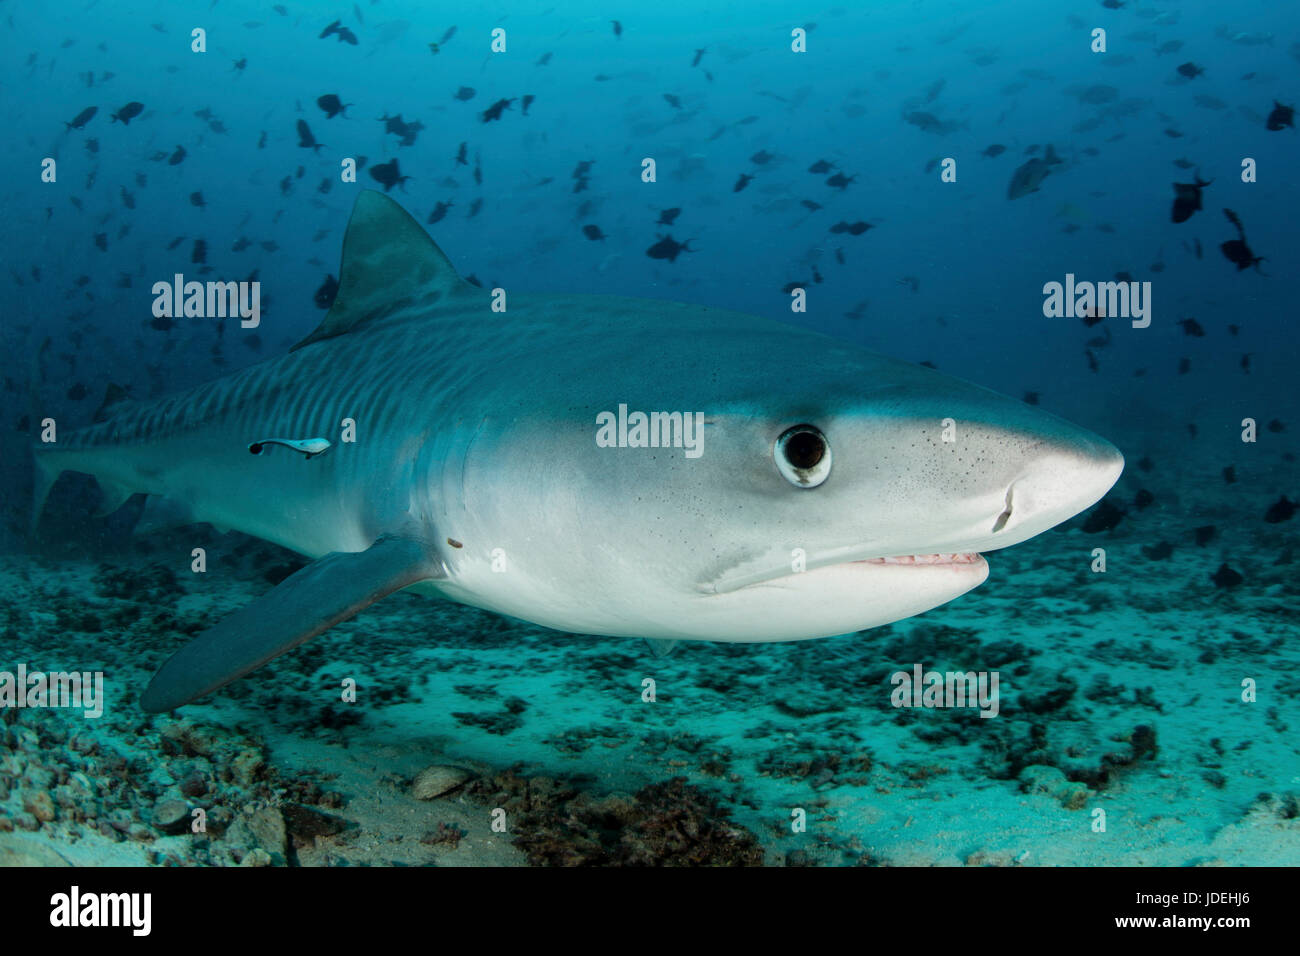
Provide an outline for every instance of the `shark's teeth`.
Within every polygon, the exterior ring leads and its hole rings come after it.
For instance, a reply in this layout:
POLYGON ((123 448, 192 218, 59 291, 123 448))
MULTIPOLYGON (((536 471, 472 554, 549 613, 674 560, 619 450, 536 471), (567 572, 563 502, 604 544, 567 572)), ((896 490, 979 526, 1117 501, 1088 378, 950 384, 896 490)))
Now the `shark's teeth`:
POLYGON ((938 553, 923 555, 902 555, 864 559, 864 563, 888 565, 928 565, 969 564, 977 562, 980 556, 976 553, 938 553))

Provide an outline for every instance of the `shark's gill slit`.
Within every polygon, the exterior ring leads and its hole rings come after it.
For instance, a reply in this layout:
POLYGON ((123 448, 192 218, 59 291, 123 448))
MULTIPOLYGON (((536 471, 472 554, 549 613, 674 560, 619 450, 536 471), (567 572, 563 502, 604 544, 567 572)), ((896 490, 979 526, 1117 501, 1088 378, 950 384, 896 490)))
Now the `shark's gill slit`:
POLYGON ((1013 507, 1012 501, 1013 495, 1013 486, 1008 488, 1005 499, 1005 506, 1003 511, 997 518, 992 528, 992 533, 996 533, 1002 530, 1012 515, 1013 507))

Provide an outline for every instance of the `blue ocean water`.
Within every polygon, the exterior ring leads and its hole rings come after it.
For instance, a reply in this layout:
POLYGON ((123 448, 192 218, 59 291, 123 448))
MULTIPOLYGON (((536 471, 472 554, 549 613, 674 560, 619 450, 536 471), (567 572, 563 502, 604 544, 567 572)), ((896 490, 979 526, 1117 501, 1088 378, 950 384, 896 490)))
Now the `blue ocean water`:
POLYGON ((78 862, 303 862, 642 862, 1150 864, 1298 862, 1294 533, 1297 334, 1293 326, 1297 134, 1287 109, 1300 98, 1300 17, 1277 4, 1097 3, 662 4, 620 12, 602 4, 226 3, 5 9, 4 296, 3 544, 6 627, 0 668, 103 670, 111 693, 100 723, 58 710, 11 712, 0 775, 0 835, 78 862), (111 383, 144 400, 173 394, 286 352, 324 318, 352 203, 389 163, 404 180, 385 191, 425 226, 459 273, 486 287, 670 299, 777 318, 1022 398, 1106 437, 1126 455, 1127 471, 1097 509, 990 559, 990 581, 953 603, 871 632, 793 645, 690 645, 656 660, 636 642, 562 634, 446 603, 398 596, 181 717, 142 717, 135 697, 167 653, 297 568, 290 553, 209 529, 131 536, 140 501, 101 519, 92 482, 65 477, 33 533, 31 449, 47 416, 70 430, 90 423, 111 383), (901 711, 890 702, 891 674, 925 668, 1002 672, 1006 702, 994 721, 963 711, 901 711), (153 284, 185 278, 261 282, 261 325, 155 315, 153 284), (561 816, 618 820, 644 838, 633 848, 527 816, 512 840, 491 845, 485 806, 511 805, 522 777, 545 779, 561 816), (403 800, 428 767, 456 766, 473 782, 398 845, 402 823, 372 795, 386 787, 403 800), (1149 314, 1045 315, 1046 285, 1137 282, 1149 314), (166 801, 275 817, 280 838, 226 823, 199 840, 157 822, 166 801), (293 683, 304 673, 334 687, 351 667, 384 689, 342 716, 293 683), (655 837, 667 807, 683 807, 719 828, 700 847, 655 837), (377 835, 367 857, 341 826, 302 822, 309 811, 377 835), (223 573, 192 580, 189 551, 205 546, 223 573), (670 260, 649 253, 667 238, 689 244, 670 260), (1177 183, 1194 210, 1172 222, 1177 183), (662 689, 654 705, 640 695, 649 671, 662 689), (333 93, 347 109, 333 118, 317 100, 333 93), (806 311, 791 311, 793 287, 806 290, 806 311), (725 836, 734 823, 760 848, 725 836), (119 760, 131 782, 109 787, 119 760))

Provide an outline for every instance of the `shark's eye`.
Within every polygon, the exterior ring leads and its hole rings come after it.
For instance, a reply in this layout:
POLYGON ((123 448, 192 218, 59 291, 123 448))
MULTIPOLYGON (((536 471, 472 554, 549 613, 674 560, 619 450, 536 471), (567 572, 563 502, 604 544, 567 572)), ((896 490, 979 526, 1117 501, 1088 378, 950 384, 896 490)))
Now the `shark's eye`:
POLYGON ((814 426, 803 424, 790 427, 778 437, 774 449, 774 459, 778 469, 784 478, 796 487, 813 488, 823 483, 829 475, 832 462, 831 448, 824 435, 814 426))

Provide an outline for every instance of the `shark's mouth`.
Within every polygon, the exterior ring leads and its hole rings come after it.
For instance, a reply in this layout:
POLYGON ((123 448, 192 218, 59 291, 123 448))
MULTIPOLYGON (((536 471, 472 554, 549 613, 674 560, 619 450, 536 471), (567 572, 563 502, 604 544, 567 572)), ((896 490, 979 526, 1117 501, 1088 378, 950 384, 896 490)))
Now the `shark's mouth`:
POLYGON ((803 571, 780 570, 754 571, 747 573, 731 573, 701 587, 704 592, 722 594, 754 586, 772 585, 785 580, 814 572, 863 566, 910 567, 938 570, 949 568, 960 574, 976 572, 987 567, 982 555, 976 552, 941 553, 881 556, 863 558, 833 559, 812 563, 803 571))
POLYGON ((888 565, 958 565, 978 563, 981 559, 981 555, 974 552, 963 553, 942 553, 919 555, 906 555, 870 558, 848 563, 862 563, 888 565))

